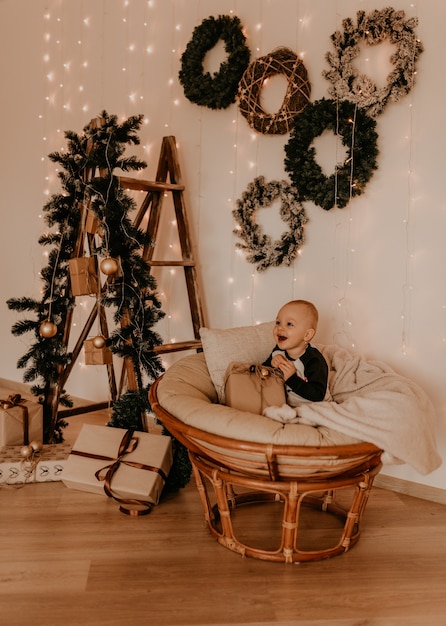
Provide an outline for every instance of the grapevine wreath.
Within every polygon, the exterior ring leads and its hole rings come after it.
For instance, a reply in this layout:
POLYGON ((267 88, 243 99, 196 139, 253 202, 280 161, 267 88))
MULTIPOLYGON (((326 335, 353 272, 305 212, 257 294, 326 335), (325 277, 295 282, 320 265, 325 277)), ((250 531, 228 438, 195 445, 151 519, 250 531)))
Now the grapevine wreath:
POLYGON ((181 69, 179 73, 179 80, 184 89, 185 96, 193 103, 215 109, 226 108, 235 101, 239 82, 249 63, 250 54, 239 18, 224 15, 217 18, 212 16, 206 19, 194 29, 192 37, 181 57, 181 69), (226 61, 222 62, 218 71, 212 75, 208 72, 204 73, 203 63, 206 53, 216 45, 219 39, 223 40, 228 57, 226 61))
POLYGON ((285 181, 272 181, 266 184, 264 177, 260 176, 248 185, 247 189, 237 201, 237 209, 233 210, 233 215, 239 226, 233 233, 240 237, 244 243, 237 243, 236 247, 248 251, 247 261, 257 265, 256 269, 261 272, 272 266, 278 266, 282 264, 289 266, 297 254, 304 241, 303 227, 308 220, 296 189, 285 181), (279 240, 273 241, 269 235, 264 234, 261 227, 255 220, 256 209, 271 205, 277 199, 281 200, 280 217, 289 225, 289 230, 285 232, 279 240))
POLYGON ((244 73, 240 82, 238 94, 240 111, 247 120, 250 126, 265 134, 284 134, 290 131, 293 125, 295 116, 299 114, 309 102, 311 88, 308 78, 307 71, 302 61, 294 52, 287 48, 281 47, 267 55, 259 58, 250 64, 244 73), (288 80, 286 93, 279 111, 273 115, 266 113, 261 105, 260 98, 262 88, 266 79, 276 74, 283 74, 288 80))
POLYGON ((388 102, 398 100, 409 92, 415 82, 415 64, 424 47, 416 36, 414 30, 418 23, 417 17, 405 20, 405 13, 389 7, 382 10, 376 10, 369 14, 362 11, 357 11, 357 27, 354 26, 352 19, 348 18, 342 21, 344 32, 336 31, 331 37, 335 50, 325 55, 331 69, 323 71, 323 76, 331 82, 329 93, 333 98, 354 102, 361 108, 365 109, 370 116, 374 117, 381 113, 388 102), (385 86, 379 87, 367 76, 359 72, 353 63, 360 53, 360 43, 363 42, 368 46, 380 43, 386 39, 397 47, 390 60, 394 67, 387 77, 385 86))
POLYGON ((335 206, 342 208, 346 206, 351 198, 362 193, 377 166, 377 144, 376 121, 352 103, 346 101, 340 102, 328 99, 321 99, 308 105, 296 119, 294 128, 289 140, 285 147, 285 169, 290 175, 292 183, 298 188, 301 200, 310 200, 327 211, 335 206), (322 134, 327 129, 340 138, 347 151, 345 161, 335 166, 335 173, 326 177, 315 158, 316 154, 315 148, 311 145, 315 138, 322 134))

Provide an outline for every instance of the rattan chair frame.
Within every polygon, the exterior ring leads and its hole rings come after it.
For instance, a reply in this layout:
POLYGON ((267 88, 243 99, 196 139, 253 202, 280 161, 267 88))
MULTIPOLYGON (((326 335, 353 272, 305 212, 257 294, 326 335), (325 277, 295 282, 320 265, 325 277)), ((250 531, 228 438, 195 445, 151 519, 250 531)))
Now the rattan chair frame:
POLYGON ((216 435, 186 424, 164 409, 158 401, 157 390, 162 376, 152 384, 149 394, 150 405, 157 418, 173 436, 188 449, 207 525, 220 544, 239 554, 264 560, 292 563, 326 559, 347 551, 358 541, 361 531, 361 523, 374 479, 382 467, 381 458, 382 450, 370 443, 362 443, 323 447, 265 444, 237 440, 216 435), (233 521, 237 508, 244 504, 279 502, 283 505, 280 545, 275 550, 246 544, 236 536, 233 521), (327 514, 331 514, 342 520, 343 524, 338 541, 334 546, 305 550, 299 547, 302 513, 305 506, 327 514), (352 490, 352 496, 348 507, 335 501, 337 493, 348 489, 352 490))

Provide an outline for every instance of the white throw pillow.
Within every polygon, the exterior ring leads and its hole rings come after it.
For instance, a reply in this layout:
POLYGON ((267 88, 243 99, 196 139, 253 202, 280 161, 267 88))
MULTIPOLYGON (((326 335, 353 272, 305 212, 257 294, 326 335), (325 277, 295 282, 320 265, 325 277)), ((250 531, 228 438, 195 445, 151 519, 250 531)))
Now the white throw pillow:
POLYGON ((227 329, 218 329, 200 328, 200 335, 207 366, 212 381, 217 392, 220 404, 225 402, 224 391, 224 380, 226 370, 230 362, 234 361, 254 363, 263 363, 268 357, 275 345, 273 334, 275 322, 273 321, 251 326, 239 327, 227 329))

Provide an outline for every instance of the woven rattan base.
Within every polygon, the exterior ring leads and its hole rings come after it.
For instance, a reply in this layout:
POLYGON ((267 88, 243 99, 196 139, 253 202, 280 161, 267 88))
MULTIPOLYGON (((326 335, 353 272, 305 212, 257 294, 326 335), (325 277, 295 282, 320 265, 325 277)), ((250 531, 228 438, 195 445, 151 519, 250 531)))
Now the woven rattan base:
POLYGON ((244 556, 265 560, 291 563, 325 559, 344 553, 356 543, 360 536, 360 525, 374 478, 380 468, 380 464, 356 475, 319 481, 302 479, 276 482, 236 475, 216 466, 211 462, 191 453, 192 464, 208 527, 221 545, 244 556), (241 522, 261 526, 263 543, 270 543, 269 536, 275 537, 275 547, 261 545, 253 538, 254 545, 250 544, 246 529, 241 526, 239 520, 233 520, 244 506, 251 508, 242 518, 241 522), (319 516, 332 516, 336 518, 337 525, 331 520, 315 520, 313 515, 308 520, 307 508, 317 511, 319 516), (274 515, 265 515, 265 504, 278 508, 274 515), (248 519, 251 513, 256 521, 248 519))

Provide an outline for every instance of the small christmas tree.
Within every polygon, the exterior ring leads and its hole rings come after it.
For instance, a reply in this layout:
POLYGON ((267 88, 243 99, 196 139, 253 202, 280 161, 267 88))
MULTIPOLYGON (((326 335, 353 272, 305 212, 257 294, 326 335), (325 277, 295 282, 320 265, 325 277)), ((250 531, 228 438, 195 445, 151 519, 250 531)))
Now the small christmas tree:
POLYGON ((163 370, 159 357, 152 350, 161 343, 161 337, 151 329, 164 316, 156 292, 156 282, 140 250, 151 243, 147 234, 132 225, 128 213, 135 208, 134 200, 121 188, 115 171, 131 172, 146 167, 146 163, 134 157, 124 157, 125 145, 140 143, 136 133, 142 123, 142 116, 133 116, 121 124, 104 111, 99 119, 85 127, 82 134, 66 131, 67 151, 51 153, 48 157, 63 168, 59 175, 64 192, 53 195, 44 207, 46 224, 54 231, 41 237, 39 244, 52 247, 48 257, 48 265, 41 270, 43 286, 41 299, 15 298, 8 301, 9 309, 21 312, 34 312, 35 318, 18 321, 11 330, 17 337, 31 331, 36 339, 16 366, 25 369, 24 382, 35 382, 31 389, 44 405, 44 441, 62 441, 62 430, 66 423, 54 415, 54 403, 69 407, 72 403, 64 389, 59 388, 73 357, 67 350, 67 335, 75 303, 69 280, 69 260, 84 253, 83 248, 88 244, 90 254, 108 264, 106 272, 111 274, 98 296, 98 305, 114 309, 113 315, 116 328, 105 343, 113 353, 132 362, 137 387, 122 395, 115 409, 120 415, 112 416, 112 420, 142 430, 141 415, 149 409, 146 380, 153 381, 163 370), (82 221, 88 208, 97 220, 97 235, 90 236, 87 244, 83 240, 82 221))
MULTIPOLYGON (((33 382, 32 392, 44 406, 44 442, 59 442, 63 440, 63 429, 67 424, 58 414, 58 405, 71 406, 72 402, 63 387, 71 369, 74 356, 66 350, 75 302, 70 280, 69 262, 86 251, 95 261, 96 270, 100 267, 107 278, 104 286, 98 285, 96 314, 103 306, 113 310, 114 330, 104 343, 115 355, 123 358, 132 374, 132 385, 114 404, 109 426, 143 430, 143 415, 149 411, 148 392, 151 382, 163 372, 163 366, 154 348, 162 343, 160 336, 152 328, 165 315, 156 294, 156 282, 142 253, 143 248, 152 244, 149 234, 132 225, 129 214, 135 207, 134 201, 120 185, 116 171, 129 172, 145 168, 147 163, 134 157, 123 157, 127 144, 140 144, 137 134, 144 116, 133 116, 119 125, 117 118, 105 112, 84 128, 82 134, 66 131, 67 151, 51 153, 48 157, 63 168, 59 175, 64 192, 53 195, 44 207, 46 224, 54 230, 38 239, 41 245, 53 247, 48 256, 48 265, 40 271, 43 284, 41 300, 26 297, 9 299, 7 303, 10 309, 20 312, 32 312, 36 317, 18 321, 11 330, 17 337, 31 331, 36 339, 16 365, 25 369, 24 382, 33 382), (84 226, 88 212, 95 217, 97 229, 85 239, 84 226)), ((190 479, 191 467, 186 448, 174 440, 174 463, 166 486, 172 490, 184 486, 190 479)))

